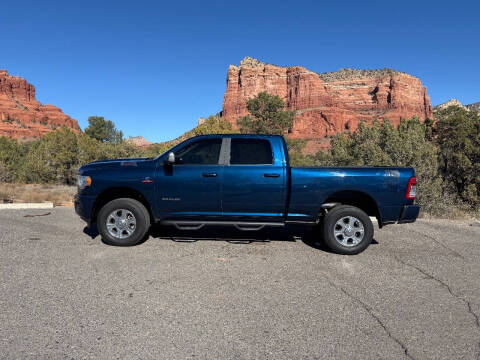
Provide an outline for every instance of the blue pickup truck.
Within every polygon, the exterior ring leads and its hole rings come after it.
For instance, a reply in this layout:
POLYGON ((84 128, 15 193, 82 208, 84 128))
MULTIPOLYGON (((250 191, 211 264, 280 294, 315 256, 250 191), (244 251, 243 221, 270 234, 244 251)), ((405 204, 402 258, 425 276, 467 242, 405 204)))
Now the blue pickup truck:
POLYGON ((286 143, 283 137, 271 135, 234 135, 207 135, 190 138, 155 158, 122 159, 92 162, 80 168, 78 178, 78 193, 75 199, 75 210, 89 225, 95 223, 104 241, 110 244, 123 246, 134 245, 146 237, 152 223, 175 226, 180 229, 197 230, 204 226, 232 225, 239 230, 254 231, 268 226, 283 227, 289 224, 313 226, 318 236, 331 251, 342 254, 358 254, 372 242, 374 230, 370 217, 376 217, 380 228, 386 224, 415 222, 419 212, 419 206, 414 204, 416 193, 415 169, 403 167, 337 167, 295 168, 290 166, 286 143))

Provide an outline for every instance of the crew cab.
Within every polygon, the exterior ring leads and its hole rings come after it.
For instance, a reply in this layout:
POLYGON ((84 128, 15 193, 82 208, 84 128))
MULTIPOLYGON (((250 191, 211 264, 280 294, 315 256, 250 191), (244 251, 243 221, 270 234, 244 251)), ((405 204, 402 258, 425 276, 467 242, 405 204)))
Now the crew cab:
POLYGON ((122 246, 135 245, 147 236, 151 224, 172 225, 184 230, 198 230, 204 226, 231 225, 242 231, 253 231, 268 227, 284 227, 289 224, 314 227, 317 235, 331 251, 342 254, 355 254, 364 250, 372 242, 374 230, 370 217, 376 217, 380 228, 388 224, 414 222, 419 214, 419 206, 414 204, 416 193, 415 169, 406 167, 291 167, 285 140, 281 135, 196 135, 155 158, 135 158, 92 162, 79 168, 78 193, 75 199, 75 211, 90 225, 95 223, 105 243, 122 246))

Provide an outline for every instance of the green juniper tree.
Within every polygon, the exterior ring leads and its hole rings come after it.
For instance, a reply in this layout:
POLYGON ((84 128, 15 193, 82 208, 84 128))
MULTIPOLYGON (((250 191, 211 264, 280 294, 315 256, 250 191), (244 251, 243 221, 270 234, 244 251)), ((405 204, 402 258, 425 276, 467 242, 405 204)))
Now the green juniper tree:
POLYGON ((435 112, 436 123, 435 132, 435 139, 439 149, 439 153, 440 173, 445 180, 449 189, 455 192, 463 202, 467 203, 471 208, 478 209, 480 206, 480 115, 475 111, 470 111, 462 107, 454 106, 435 112))
POLYGON ((85 130, 85 134, 101 142, 109 142, 115 144, 117 144, 123 141, 123 135, 122 131, 116 129, 115 124, 110 120, 105 120, 104 117, 96 116, 90 116, 88 119, 89 126, 85 130))
POLYGON ((293 125, 294 111, 284 110, 284 101, 278 96, 269 94, 266 92, 262 92, 247 101, 247 107, 251 115, 244 116, 236 121, 242 133, 269 134, 274 134, 283 135, 290 130, 293 125))

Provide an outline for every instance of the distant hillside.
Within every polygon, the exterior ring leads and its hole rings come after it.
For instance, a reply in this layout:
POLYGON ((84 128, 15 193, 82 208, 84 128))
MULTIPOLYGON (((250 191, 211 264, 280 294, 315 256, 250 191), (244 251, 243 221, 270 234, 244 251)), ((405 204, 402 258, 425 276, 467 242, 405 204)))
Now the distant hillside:
POLYGON ((441 104, 436 105, 433 110, 441 110, 449 107, 450 106, 457 106, 462 107, 468 110, 475 111, 480 113, 480 102, 473 103, 468 105, 463 105, 459 100, 455 99, 451 99, 446 102, 441 104))
POLYGON ((465 106, 467 107, 466 108, 470 109, 468 110, 473 110, 479 112, 480 112, 480 102, 475 102, 477 103, 473 103, 465 106))

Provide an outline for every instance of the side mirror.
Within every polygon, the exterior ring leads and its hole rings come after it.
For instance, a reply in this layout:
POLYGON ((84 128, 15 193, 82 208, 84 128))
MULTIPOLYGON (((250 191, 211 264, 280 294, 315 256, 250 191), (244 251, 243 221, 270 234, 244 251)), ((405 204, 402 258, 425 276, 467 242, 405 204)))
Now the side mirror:
POLYGON ((168 156, 167 161, 168 164, 173 165, 175 162, 175 154, 173 152, 169 152, 168 156))

